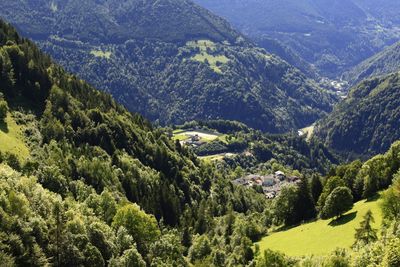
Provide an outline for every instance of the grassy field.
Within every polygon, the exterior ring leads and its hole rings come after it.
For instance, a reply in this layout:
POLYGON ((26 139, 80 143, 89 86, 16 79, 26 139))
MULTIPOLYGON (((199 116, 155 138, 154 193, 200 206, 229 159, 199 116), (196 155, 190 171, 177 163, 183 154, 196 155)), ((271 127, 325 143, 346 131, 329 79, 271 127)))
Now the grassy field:
POLYGON ((225 136, 223 135, 211 132, 203 131, 191 131, 177 130, 173 132, 173 139, 176 140, 183 141, 188 139, 192 136, 198 135, 201 139, 202 141, 209 142, 213 141, 217 139, 225 140, 225 136))
POLYGON ((306 135, 306 139, 309 141, 313 135, 314 130, 315 126, 314 125, 310 125, 312 126, 306 127, 300 130, 303 134, 304 135, 306 135))
POLYGON ((111 52, 107 51, 97 50, 93 50, 89 53, 96 57, 110 59, 111 56, 111 52))
POLYGON ((5 121, 0 123, 0 151, 4 153, 7 152, 17 155, 20 160, 23 161, 29 156, 29 150, 24 141, 24 137, 20 127, 16 123, 9 113, 5 121))
POLYGON ((359 227, 359 225, 367 211, 371 210, 375 219, 374 228, 379 229, 382 223, 382 216, 379 204, 379 199, 368 201, 361 201, 355 204, 354 208, 343 216, 339 222, 332 223, 332 220, 320 220, 302 225, 288 230, 274 233, 264 238, 257 243, 262 251, 268 248, 274 250, 283 252, 288 255, 292 256, 315 255, 322 255, 327 254, 338 248, 350 248, 354 242, 355 229, 359 227))
POLYGON ((204 63, 207 61, 210 67, 214 71, 218 73, 222 72, 220 68, 221 65, 225 64, 230 60, 224 55, 219 55, 209 54, 214 51, 215 51, 216 47, 215 43, 211 41, 207 40, 199 40, 197 41, 191 41, 186 44, 188 46, 194 48, 199 48, 200 52, 191 58, 193 60, 198 61, 204 63))

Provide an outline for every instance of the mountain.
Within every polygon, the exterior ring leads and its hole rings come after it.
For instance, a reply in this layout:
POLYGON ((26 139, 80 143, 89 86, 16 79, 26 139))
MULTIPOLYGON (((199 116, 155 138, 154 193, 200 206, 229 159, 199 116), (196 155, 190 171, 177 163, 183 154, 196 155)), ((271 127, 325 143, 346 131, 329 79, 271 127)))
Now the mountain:
POLYGON ((224 119, 241 121, 252 127, 275 133, 296 129, 310 124, 331 110, 336 98, 318 86, 315 82, 300 71, 279 58, 271 55, 256 47, 231 28, 227 22, 187 0, 171 1, 142 0, 108 1, 79 1, 75 0, 61 1, 15 1, 7 0, 0 3, 0 15, 17 26, 24 35, 33 39, 44 50, 69 71, 75 73, 95 86, 112 94, 118 102, 127 107, 130 111, 139 112, 151 120, 163 124, 177 124, 192 120, 215 119, 224 119))
POLYGON ((365 79, 375 76, 381 76, 396 72, 400 70, 400 42, 388 47, 384 50, 359 64, 344 74, 344 79, 350 81, 350 83, 355 84, 365 79))
MULTIPOLYGON (((272 219, 269 205, 262 190, 233 185, 230 180, 240 178, 245 171, 237 166, 234 171, 227 165, 216 165, 200 160, 189 149, 165 134, 166 129, 156 128, 141 116, 129 112, 108 94, 97 90, 84 81, 66 72, 32 42, 20 36, 11 26, 0 20, 0 264, 6 266, 184 266, 201 261, 208 265, 218 260, 221 266, 245 266, 254 261, 253 242, 263 235, 272 219), (224 253, 221 260, 218 253, 224 253)), ((318 144, 311 146, 301 137, 275 136, 273 140, 240 124, 228 122, 210 122, 210 126, 243 130, 230 138, 231 145, 240 145, 245 142, 261 156, 269 155, 271 150, 278 158, 262 164, 263 171, 273 172, 277 167, 290 174, 301 175, 289 167, 297 165, 309 169, 328 164, 330 153, 318 144)), ((296 222, 305 219, 300 210, 295 217, 296 222)), ((252 164, 245 157, 241 162, 245 165, 252 164)))
POLYGON ((89 1, 81 2, 77 1, 47 0, 39 0, 35 1, 5 1, 1 4, 3 9, 2 16, 11 20, 22 29, 23 33, 36 39, 44 40, 54 35, 76 41, 111 44, 123 43, 131 39, 155 39, 165 41, 183 42, 195 38, 204 38, 216 41, 226 41, 234 42, 240 36, 230 26, 227 22, 220 18, 186 0, 143 1, 137 0, 131 1, 127 0, 121 1, 89 1))
POLYGON ((352 88, 348 97, 336 107, 332 113, 318 123, 313 134, 329 147, 344 153, 366 156, 387 150, 392 143, 400 138, 400 130, 399 126, 400 116, 400 73, 395 73, 387 76, 369 79, 364 81, 352 88))
POLYGON ((189 151, 167 137, 162 129, 156 129, 140 115, 132 114, 114 101, 110 95, 96 90, 85 82, 66 72, 38 49, 31 41, 20 37, 12 27, 0 20, 0 239, 0 263, 6 266, 159 266, 165 264, 172 266, 189 266, 183 256, 190 246, 195 233, 202 234, 210 228, 208 219, 225 215, 229 206, 232 211, 241 213, 264 210, 265 197, 252 190, 234 188, 226 175, 199 160, 189 151), (215 210, 204 210, 213 205, 215 210))
MULTIPOLYGON (((315 66, 321 74, 333 78, 383 49, 386 45, 391 45, 399 39, 400 33, 399 29, 400 23, 396 15, 400 10, 400 6, 397 0, 336 0, 332 1, 324 0, 285 0, 281 1, 271 0, 262 1, 258 0, 241 1, 237 0, 222 0, 218 1, 206 0, 195 0, 195 2, 211 10, 217 14, 227 19, 237 28, 256 41, 268 51, 272 48, 268 42, 263 45, 263 38, 276 40, 292 50, 310 64, 315 66)), ((284 58, 284 54, 278 54, 284 58)))

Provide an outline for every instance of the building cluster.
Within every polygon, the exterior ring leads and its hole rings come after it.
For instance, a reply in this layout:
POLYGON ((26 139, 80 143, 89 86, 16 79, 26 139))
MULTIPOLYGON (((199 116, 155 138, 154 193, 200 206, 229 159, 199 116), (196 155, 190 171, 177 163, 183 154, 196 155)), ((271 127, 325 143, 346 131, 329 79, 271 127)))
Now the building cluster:
POLYGON ((194 134, 192 135, 188 135, 188 139, 181 141, 181 145, 185 145, 194 147, 198 147, 205 144, 206 142, 202 140, 202 139, 198 134, 194 134))
POLYGON ((296 176, 286 176, 282 171, 278 171, 273 174, 266 175, 266 176, 251 174, 235 180, 232 182, 237 185, 249 187, 258 186, 262 187, 263 192, 268 199, 272 199, 278 196, 282 188, 287 185, 293 184, 297 185, 300 181, 300 178, 296 176))

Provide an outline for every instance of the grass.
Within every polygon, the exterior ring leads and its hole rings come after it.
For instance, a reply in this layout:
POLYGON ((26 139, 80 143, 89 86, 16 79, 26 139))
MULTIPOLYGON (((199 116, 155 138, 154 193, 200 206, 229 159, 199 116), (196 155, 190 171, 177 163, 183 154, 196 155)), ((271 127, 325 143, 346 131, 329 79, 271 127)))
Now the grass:
POLYGON ((110 59, 110 58, 112 54, 112 53, 108 51, 97 50, 93 50, 89 53, 92 55, 96 57, 110 59))
POLYGON ((262 239, 258 244, 261 250, 270 249, 283 252, 290 256, 321 255, 327 254, 338 248, 350 248, 354 242, 355 229, 359 227, 359 225, 367 211, 371 210, 375 219, 374 229, 379 229, 382 223, 382 215, 379 205, 380 199, 376 199, 369 201, 361 201, 356 203, 353 209, 344 215, 339 221, 325 220, 320 220, 295 227, 288 230, 274 233, 262 239))
POLYGON ((29 156, 29 150, 24 140, 24 136, 22 132, 21 127, 17 125, 15 121, 9 113, 5 121, 6 122, 0 122, 0 151, 4 153, 11 153, 17 155, 21 161, 25 161, 29 156))
POLYGON ((200 156, 199 159, 203 160, 210 163, 210 162, 219 161, 223 160, 225 155, 225 153, 223 154, 219 154, 204 156, 200 156))
POLYGON ((221 137, 221 135, 212 132, 202 131, 184 131, 180 130, 178 131, 174 131, 173 134, 173 140, 177 140, 182 141, 189 139, 191 136, 198 135, 201 137, 201 141, 210 142, 217 139, 221 137))
POLYGON ((191 41, 186 44, 188 46, 192 48, 199 48, 200 52, 191 58, 192 60, 204 63, 208 62, 208 64, 213 71, 217 73, 222 73, 222 70, 219 68, 224 64, 225 64, 230 60, 224 55, 218 55, 210 54, 210 53, 215 51, 216 49, 216 44, 213 42, 209 40, 200 40, 196 41, 191 41))
POLYGON ((306 134, 306 139, 307 141, 311 140, 312 137, 314 132, 315 125, 311 125, 311 126, 306 127, 300 130, 300 131, 304 133, 305 136, 306 134))

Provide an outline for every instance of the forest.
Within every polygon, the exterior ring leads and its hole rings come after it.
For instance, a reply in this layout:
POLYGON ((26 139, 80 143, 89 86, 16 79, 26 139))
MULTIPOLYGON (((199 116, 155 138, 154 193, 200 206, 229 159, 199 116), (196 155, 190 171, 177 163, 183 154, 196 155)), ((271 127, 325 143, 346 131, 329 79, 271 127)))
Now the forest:
MULTIPOLYGON (((269 201, 254 188, 244 188, 230 183, 242 172, 228 168, 220 169, 215 165, 199 160, 193 152, 168 136, 163 128, 157 128, 141 116, 129 112, 108 94, 98 91, 85 82, 66 72, 30 41, 21 37, 9 24, 1 21, 0 26, 0 115, 2 131, 10 135, 14 123, 21 128, 21 141, 29 151, 28 156, 0 149, 0 261, 6 266, 270 266, 365 266, 370 262, 382 262, 389 266, 397 266, 400 241, 398 236, 399 196, 400 143, 396 143, 384 154, 376 156, 365 162, 358 161, 329 168, 325 175, 298 172, 301 177, 300 185, 286 187, 275 200, 269 201), (379 238, 363 238, 366 227, 360 228, 358 242, 353 252, 341 250, 322 258, 293 258, 270 250, 260 251, 253 244, 269 233, 272 227, 293 225, 320 217, 327 218, 341 217, 358 199, 372 197, 378 192, 388 188, 383 197, 383 207, 386 223, 379 238)), ((269 138, 283 147, 294 147, 303 143, 289 137, 273 138, 237 123, 211 122, 208 126, 227 132, 237 132, 237 138, 258 140, 260 159, 265 161, 263 146, 268 146, 269 138)))
POLYGON ((121 104, 133 112, 138 112, 153 122, 165 126, 171 124, 182 124, 190 120, 223 119, 241 121, 254 128, 273 133, 280 133, 307 126, 330 111, 338 99, 335 94, 282 59, 258 47, 245 36, 232 29, 229 23, 188 0, 170 1, 142 1, 136 0, 122 1, 86 1, 84 6, 78 0, 52 1, 53 6, 44 0, 29 4, 24 1, 7 0, 0 3, 0 15, 21 29, 23 35, 36 41, 41 48, 69 71, 92 84, 96 87, 109 93, 121 104), (31 16, 33 10, 38 16, 31 16))
POLYGON ((314 136, 327 146, 334 149, 348 158, 367 157, 386 151, 390 146, 394 142, 400 138, 399 125, 400 118, 399 97, 399 73, 394 73, 381 77, 375 77, 365 80, 352 88, 347 98, 336 106, 333 112, 317 123, 314 136))

